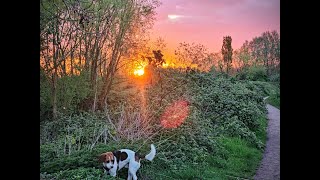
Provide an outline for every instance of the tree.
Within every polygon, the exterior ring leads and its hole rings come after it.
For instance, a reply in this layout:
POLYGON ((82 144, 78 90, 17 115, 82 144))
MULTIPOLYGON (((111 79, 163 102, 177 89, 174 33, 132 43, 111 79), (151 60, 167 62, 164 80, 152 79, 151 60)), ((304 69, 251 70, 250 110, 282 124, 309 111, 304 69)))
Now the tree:
POLYGON ((106 98, 110 90, 114 76, 121 66, 118 65, 125 60, 137 46, 147 35, 147 30, 151 28, 154 20, 155 13, 155 9, 159 4, 158 0, 149 1, 147 0, 100 0, 96 1, 90 0, 75 1, 47 0, 41 0, 40 17, 40 64, 51 83, 53 116, 56 117, 59 110, 59 103, 57 99, 57 90, 59 85, 57 81, 65 76, 76 75, 85 75, 91 85, 90 96, 86 102, 91 105, 91 110, 94 111, 98 108, 103 109, 106 98))
POLYGON ((168 50, 166 48, 167 44, 163 38, 162 37, 158 37, 154 43, 154 48, 157 49, 161 49, 163 51, 168 50))
POLYGON ((150 62, 156 66, 163 66, 161 65, 165 63, 165 61, 163 58, 163 55, 161 51, 162 50, 153 50, 154 57, 154 61, 150 62))
POLYGON ((232 40, 231 36, 227 36, 223 37, 223 43, 221 53, 222 51, 223 59, 224 63, 227 65, 227 69, 226 71, 228 75, 229 73, 229 71, 231 67, 232 61, 233 50, 231 45, 232 41, 232 40))
POLYGON ((175 54, 179 63, 180 63, 184 66, 182 67, 188 68, 186 67, 192 68, 192 66, 195 66, 200 69, 203 70, 205 69, 206 61, 210 60, 210 58, 208 58, 209 54, 207 51, 207 49, 204 45, 200 44, 196 44, 194 43, 190 44, 185 42, 181 43, 180 43, 178 47, 175 51, 175 54))
POLYGON ((245 42, 237 52, 235 52, 236 60, 239 62, 240 66, 240 70, 242 70, 248 68, 251 62, 250 63, 251 59, 251 58, 249 50, 249 43, 250 42, 246 41, 245 42))
POLYGON ((52 105, 52 111, 53 119, 56 119, 58 110, 57 103, 57 91, 58 87, 57 82, 59 77, 65 76, 67 73, 66 63, 66 59, 75 48, 77 44, 75 33, 76 30, 74 21, 67 20, 73 18, 73 14, 69 10, 61 1, 52 2, 50 1, 42 0, 40 8, 41 15, 40 20, 40 35, 41 39, 40 46, 41 44, 40 53, 40 62, 44 70, 49 76, 50 78, 48 79, 51 85, 52 105))
POLYGON ((223 59, 222 54, 221 52, 215 52, 217 53, 212 53, 213 63, 215 67, 219 69, 222 74, 223 71, 223 67, 224 67, 223 63, 223 59))
POLYGON ((129 39, 137 38, 137 33, 139 32, 143 34, 146 30, 152 26, 149 26, 154 19, 155 12, 155 8, 159 5, 158 1, 154 1, 150 2, 145 0, 139 0, 135 1, 129 0, 121 0, 120 7, 116 8, 118 10, 117 25, 114 32, 114 41, 112 45, 111 54, 108 66, 106 75, 103 77, 102 88, 99 94, 98 100, 99 102, 99 108, 102 110, 106 103, 107 94, 108 95, 112 85, 112 83, 122 57, 123 57, 130 52, 129 48, 130 49, 135 42, 129 39))
POLYGON ((278 72, 279 70, 280 58, 280 36, 277 31, 271 31, 273 32, 266 31, 268 32, 263 32, 261 36, 253 38, 253 40, 249 42, 249 51, 251 55, 251 57, 257 64, 261 64, 266 67, 267 71, 268 76, 269 75, 274 72, 278 72))

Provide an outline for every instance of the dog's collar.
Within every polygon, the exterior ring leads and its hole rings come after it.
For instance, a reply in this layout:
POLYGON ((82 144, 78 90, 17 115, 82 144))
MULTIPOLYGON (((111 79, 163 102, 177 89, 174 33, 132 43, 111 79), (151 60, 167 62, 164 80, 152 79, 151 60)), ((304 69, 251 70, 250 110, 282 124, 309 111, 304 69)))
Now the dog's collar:
POLYGON ((103 165, 103 168, 107 171, 109 171, 109 168, 108 168, 103 165))

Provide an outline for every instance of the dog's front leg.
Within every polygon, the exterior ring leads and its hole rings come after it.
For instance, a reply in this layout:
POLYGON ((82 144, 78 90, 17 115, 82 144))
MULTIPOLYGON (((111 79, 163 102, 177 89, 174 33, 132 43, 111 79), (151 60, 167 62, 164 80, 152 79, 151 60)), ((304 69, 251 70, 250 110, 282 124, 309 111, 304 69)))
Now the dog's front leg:
POLYGON ((128 171, 128 175, 127 180, 132 180, 132 176, 130 172, 131 171, 128 171))
POLYGON ((137 176, 135 171, 134 173, 131 173, 132 175, 133 180, 137 180, 137 176))

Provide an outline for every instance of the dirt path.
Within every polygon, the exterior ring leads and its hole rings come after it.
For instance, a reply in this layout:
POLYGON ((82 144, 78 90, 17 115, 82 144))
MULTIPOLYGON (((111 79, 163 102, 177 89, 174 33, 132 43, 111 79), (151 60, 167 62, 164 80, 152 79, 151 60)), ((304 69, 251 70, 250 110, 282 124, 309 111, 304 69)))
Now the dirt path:
POLYGON ((262 160, 254 178, 256 180, 276 180, 280 179, 280 110, 268 104, 267 105, 268 113, 268 117, 269 121, 268 122, 267 139, 265 151, 262 160))

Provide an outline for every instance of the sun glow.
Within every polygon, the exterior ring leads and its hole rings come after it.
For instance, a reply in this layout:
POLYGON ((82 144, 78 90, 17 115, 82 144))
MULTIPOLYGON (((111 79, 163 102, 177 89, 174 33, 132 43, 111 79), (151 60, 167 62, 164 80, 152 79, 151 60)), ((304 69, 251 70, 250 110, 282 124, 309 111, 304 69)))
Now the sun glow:
POLYGON ((163 69, 164 68, 166 68, 170 65, 166 63, 162 64, 163 69))
POLYGON ((181 17, 180 15, 168 15, 168 18, 172 20, 174 20, 181 17))
POLYGON ((144 68, 140 68, 142 69, 138 69, 134 70, 134 75, 138 76, 142 76, 144 73, 144 68))

